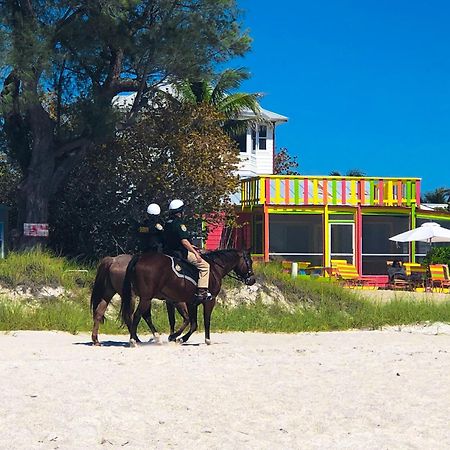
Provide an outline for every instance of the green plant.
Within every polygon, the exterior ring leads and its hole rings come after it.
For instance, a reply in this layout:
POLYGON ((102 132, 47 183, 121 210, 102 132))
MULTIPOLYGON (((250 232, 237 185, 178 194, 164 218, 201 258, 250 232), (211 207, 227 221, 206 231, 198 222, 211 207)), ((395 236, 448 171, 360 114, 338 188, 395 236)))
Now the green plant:
POLYGON ((429 264, 446 264, 450 266, 450 246, 446 246, 448 247, 433 247, 428 253, 425 259, 426 263, 429 264))

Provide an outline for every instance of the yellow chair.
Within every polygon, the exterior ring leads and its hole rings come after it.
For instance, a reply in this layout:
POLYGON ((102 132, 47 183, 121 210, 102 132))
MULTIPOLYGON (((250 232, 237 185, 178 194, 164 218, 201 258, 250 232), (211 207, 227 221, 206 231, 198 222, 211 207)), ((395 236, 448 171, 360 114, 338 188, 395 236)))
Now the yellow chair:
POLYGON ((431 288, 433 290, 434 286, 442 291, 446 288, 450 288, 450 283, 449 270, 447 265, 441 264, 430 264, 431 288))
POLYGON ((348 262, 347 260, 337 260, 331 259, 331 262, 330 260, 332 270, 331 271, 331 275, 336 277, 339 278, 339 270, 338 270, 340 266, 345 266, 349 263, 348 262))
POLYGON ((306 269, 312 264, 309 262, 303 261, 299 261, 298 263, 297 261, 298 267, 298 272, 299 274, 304 275, 306 274, 306 269))
POLYGON ((282 272, 291 274, 292 262, 290 261, 283 261, 281 262, 282 272))
POLYGON ((425 267, 418 263, 403 263, 403 267, 405 268, 406 274, 407 276, 411 276, 414 273, 421 273, 426 274, 426 267, 425 267))
POLYGON ((423 289, 426 287, 426 280, 427 268, 418 263, 404 263, 403 265, 405 269, 406 274, 410 282, 411 288, 414 289, 420 288, 423 289))

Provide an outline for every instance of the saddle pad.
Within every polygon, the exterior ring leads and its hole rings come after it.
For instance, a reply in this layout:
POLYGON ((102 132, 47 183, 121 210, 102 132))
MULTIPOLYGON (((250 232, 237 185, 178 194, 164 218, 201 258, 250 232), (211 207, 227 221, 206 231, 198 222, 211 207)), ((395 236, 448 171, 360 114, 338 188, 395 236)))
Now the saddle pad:
POLYGON ((168 256, 171 260, 172 269, 176 276, 181 278, 185 278, 188 282, 189 281, 195 286, 197 286, 199 270, 193 265, 188 262, 188 261, 174 257, 168 256))

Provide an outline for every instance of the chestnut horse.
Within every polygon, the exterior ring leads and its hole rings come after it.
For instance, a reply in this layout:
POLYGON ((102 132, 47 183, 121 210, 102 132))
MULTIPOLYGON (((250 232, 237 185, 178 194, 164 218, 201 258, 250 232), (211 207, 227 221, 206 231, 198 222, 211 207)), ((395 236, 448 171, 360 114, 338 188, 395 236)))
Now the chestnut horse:
MULTIPOLYGON (((104 321, 104 316, 107 308, 110 303, 113 296, 117 293, 122 297, 122 289, 127 267, 133 257, 128 254, 123 254, 113 257, 108 256, 102 259, 98 267, 90 302, 93 315, 92 343, 97 346, 101 345, 98 338, 99 325, 104 321)), ((171 335, 175 333, 175 307, 183 318, 183 323, 177 333, 182 333, 189 323, 187 307, 184 303, 166 303, 171 335)), ((159 340, 159 335, 152 322, 151 315, 151 303, 148 309, 141 315, 147 323, 155 339, 159 340)))
MULTIPOLYGON (((188 307, 190 326, 189 332, 177 340, 185 343, 197 328, 197 305, 195 297, 197 285, 175 272, 172 258, 164 254, 152 253, 147 253, 140 256, 137 262, 132 270, 128 269, 124 280, 121 313, 122 319, 130 331, 130 345, 134 346, 139 340, 137 334, 137 327, 141 317, 147 310, 153 297, 164 299, 168 302, 185 302, 188 307), (140 299, 136 310, 133 315, 132 289, 140 299)), ((221 287, 223 277, 233 271, 238 279, 251 286, 256 282, 252 267, 252 261, 247 250, 228 249, 209 252, 201 255, 210 265, 209 290, 212 295, 212 299, 203 303, 204 311, 205 343, 210 345, 210 322, 211 314, 221 287)), ((175 340, 182 332, 178 332, 169 336, 169 340, 175 340)))

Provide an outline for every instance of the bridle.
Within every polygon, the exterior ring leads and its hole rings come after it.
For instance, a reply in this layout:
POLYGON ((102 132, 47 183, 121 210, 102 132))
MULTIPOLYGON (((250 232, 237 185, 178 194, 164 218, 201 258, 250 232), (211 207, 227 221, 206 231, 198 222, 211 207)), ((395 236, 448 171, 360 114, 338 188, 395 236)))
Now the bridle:
POLYGON ((246 265, 246 271, 245 275, 237 274, 235 270, 234 271, 236 275, 237 276, 235 276, 230 273, 226 275, 230 277, 246 284, 248 284, 248 282, 253 275, 254 277, 254 273, 251 268, 251 263, 249 258, 246 252, 242 251, 242 256, 246 265))
MULTIPOLYGON (((236 275, 232 275, 230 272, 225 275, 243 283, 247 284, 252 276, 254 276, 254 273, 251 268, 251 261, 246 252, 242 250, 242 256, 244 260, 246 267, 246 273, 243 275, 236 273, 236 269, 233 269, 236 275)), ((223 269, 226 269, 223 265, 216 261, 211 259, 207 254, 201 256, 207 261, 211 263, 212 262, 223 269)))

